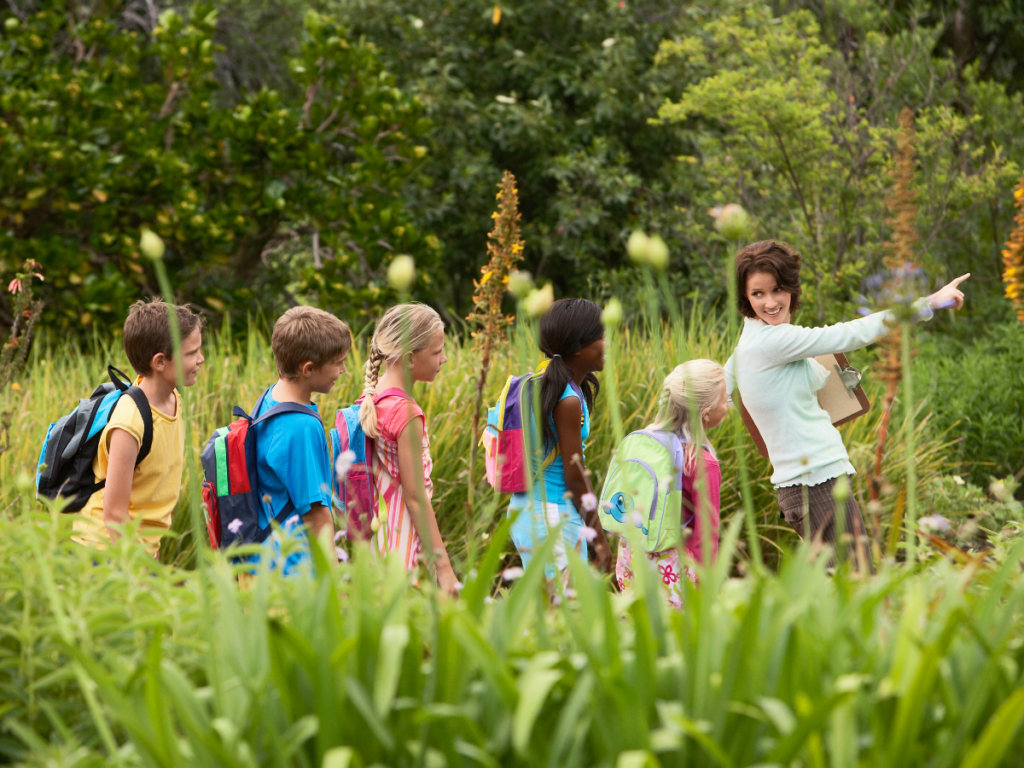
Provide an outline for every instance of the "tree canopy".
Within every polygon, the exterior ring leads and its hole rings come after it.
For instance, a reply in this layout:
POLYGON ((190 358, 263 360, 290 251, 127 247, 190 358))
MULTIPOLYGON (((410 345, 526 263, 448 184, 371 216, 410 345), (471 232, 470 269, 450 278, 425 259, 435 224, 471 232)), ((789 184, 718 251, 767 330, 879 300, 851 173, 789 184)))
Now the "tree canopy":
POLYGON ((670 277, 677 294, 723 300, 725 242, 711 227, 709 208, 738 201, 752 213, 754 236, 787 239, 801 250, 809 267, 809 306, 818 320, 848 311, 861 277, 879 267, 889 231, 884 200, 891 189, 898 114, 909 106, 918 136, 915 174, 919 257, 933 277, 971 269, 990 300, 984 311, 1002 313, 999 251, 1012 219, 1010 189, 1020 173, 1022 104, 1014 35, 996 11, 969 4, 853 2, 707 2, 689 6, 662 0, 539 0, 508 6, 491 2, 319 0, 313 10, 292 0, 232 0, 214 8, 197 2, 177 11, 139 2, 66 6, 51 0, 5 8, 0 43, 0 271, 34 258, 46 268, 47 323, 78 332, 99 321, 117 326, 128 302, 153 290, 149 267, 135 254, 138 229, 147 225, 166 238, 180 296, 210 311, 276 312, 291 303, 314 302, 354 319, 392 299, 382 275, 394 254, 410 253, 420 268, 416 294, 456 318, 470 311, 473 278, 484 264, 494 185, 508 169, 519 180, 525 267, 563 293, 627 298, 640 281, 625 256, 624 242, 634 227, 660 234, 670 246, 670 277))

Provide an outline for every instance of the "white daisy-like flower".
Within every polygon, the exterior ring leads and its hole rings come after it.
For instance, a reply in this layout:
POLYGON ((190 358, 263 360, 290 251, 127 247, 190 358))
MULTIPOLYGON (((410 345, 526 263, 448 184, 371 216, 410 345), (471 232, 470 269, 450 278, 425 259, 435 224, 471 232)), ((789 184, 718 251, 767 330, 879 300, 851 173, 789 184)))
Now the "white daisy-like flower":
POLYGON ((342 480, 347 476, 348 472, 356 458, 356 454, 350 449, 341 453, 338 458, 335 465, 335 469, 337 477, 342 480))
POLYGON ((510 582, 522 577, 524 574, 523 568, 516 566, 505 569, 502 573, 502 579, 505 581, 510 582))
POLYGON ((936 513, 919 519, 919 523, 925 530, 937 532, 950 532, 950 524, 948 519, 941 515, 936 513))

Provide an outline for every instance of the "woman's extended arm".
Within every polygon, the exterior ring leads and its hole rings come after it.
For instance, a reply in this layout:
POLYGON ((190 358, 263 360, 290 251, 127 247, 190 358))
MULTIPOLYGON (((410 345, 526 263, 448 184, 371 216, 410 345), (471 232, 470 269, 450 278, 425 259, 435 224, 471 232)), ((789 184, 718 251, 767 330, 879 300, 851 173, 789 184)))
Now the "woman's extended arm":
POLYGON ((405 504, 409 510, 415 530, 433 556, 433 563, 440 587, 453 595, 457 593, 457 581, 440 534, 431 501, 427 498, 423 475, 422 441, 423 437, 423 421, 417 417, 410 420, 400 433, 398 441, 398 460, 401 485, 405 504))
MULTIPOLYGON (((778 362, 786 363, 826 354, 852 351, 868 345, 883 335, 887 329, 886 323, 891 317, 890 311, 881 311, 859 319, 822 328, 806 328, 789 324, 770 327, 764 337, 762 348, 778 362)), ((969 273, 955 279, 938 291, 925 299, 929 308, 945 308, 950 307, 963 308, 964 294, 958 289, 958 285, 970 277, 969 273)))
POLYGON ((554 408, 553 417, 559 440, 559 449, 563 462, 564 476, 567 490, 571 494, 573 502, 587 526, 598 532, 592 543, 595 553, 595 564, 603 571, 610 572, 613 566, 611 551, 605 534, 599 520, 597 509, 588 510, 584 508, 583 497, 591 491, 580 459, 583 455, 582 434, 581 428, 582 408, 580 400, 575 397, 565 397, 554 408))

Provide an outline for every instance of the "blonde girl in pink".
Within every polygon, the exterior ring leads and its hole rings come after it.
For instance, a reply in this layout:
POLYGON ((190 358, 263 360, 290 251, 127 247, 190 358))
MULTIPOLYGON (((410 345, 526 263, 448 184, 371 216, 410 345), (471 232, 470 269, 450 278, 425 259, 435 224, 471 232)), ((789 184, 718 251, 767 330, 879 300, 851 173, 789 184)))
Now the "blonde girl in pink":
POLYGON ((416 570, 422 559, 432 569, 442 589, 455 594, 459 585, 440 534, 432 504, 431 459, 425 414, 415 401, 412 386, 415 381, 433 382, 446 360, 444 325, 438 313, 426 305, 410 303, 391 307, 380 320, 373 336, 366 365, 360 421, 365 434, 373 440, 374 447, 371 463, 377 501, 374 539, 379 553, 398 555, 407 570, 416 570), (429 549, 424 553, 424 540, 429 541, 429 549))
POLYGON ((620 540, 615 574, 621 591, 632 588, 636 563, 645 561, 664 587, 669 605, 681 609, 684 578, 696 583, 694 564, 710 563, 717 557, 719 537, 721 469, 714 450, 706 438, 706 432, 720 424, 728 413, 725 372, 721 364, 705 359, 694 359, 678 366, 664 379, 657 420, 648 429, 674 431, 683 443, 684 455, 681 520, 684 524, 683 541, 681 547, 659 552, 640 552, 635 555, 627 539, 620 540), (703 454, 704 476, 703 491, 699 482, 698 450, 703 454), (702 550, 705 534, 702 526, 706 521, 709 550, 706 556, 702 550))

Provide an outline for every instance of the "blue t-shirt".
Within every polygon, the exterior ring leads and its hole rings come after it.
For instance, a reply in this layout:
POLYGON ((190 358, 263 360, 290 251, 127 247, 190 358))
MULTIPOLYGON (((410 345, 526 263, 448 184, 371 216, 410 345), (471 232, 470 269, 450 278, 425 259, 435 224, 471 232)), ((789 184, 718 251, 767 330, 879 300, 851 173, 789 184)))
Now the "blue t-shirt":
MULTIPOLYGON (((260 512, 260 528, 268 526, 270 517, 277 517, 290 500, 294 508, 294 513, 301 516, 309 512, 312 504, 318 503, 331 507, 331 476, 329 452, 322 423, 318 419, 297 413, 285 413, 256 426, 257 448, 257 468, 261 498, 270 497, 260 512)), ((254 419, 278 404, 270 390, 267 394, 259 411, 252 414, 254 419)), ((316 405, 311 402, 308 406, 313 413, 318 413, 316 405)))
MULTIPOLYGON (((282 533, 301 539, 301 549, 289 555, 283 567, 284 576, 292 575, 300 564, 308 561, 308 544, 301 516, 310 511, 312 504, 318 503, 331 508, 331 473, 329 453, 324 431, 320 421, 300 413, 285 413, 256 426, 257 450, 257 467, 260 499, 270 498, 262 504, 259 523, 262 528, 268 526, 270 519, 276 518, 290 501, 294 511, 282 524, 282 533)), ((267 394, 259 411, 251 413, 254 419, 277 404, 270 390, 267 394)), ((271 557, 271 568, 276 567, 281 543, 272 537, 267 543, 274 553, 271 557)), ((316 405, 312 403, 308 406, 313 413, 318 413, 316 405)))

